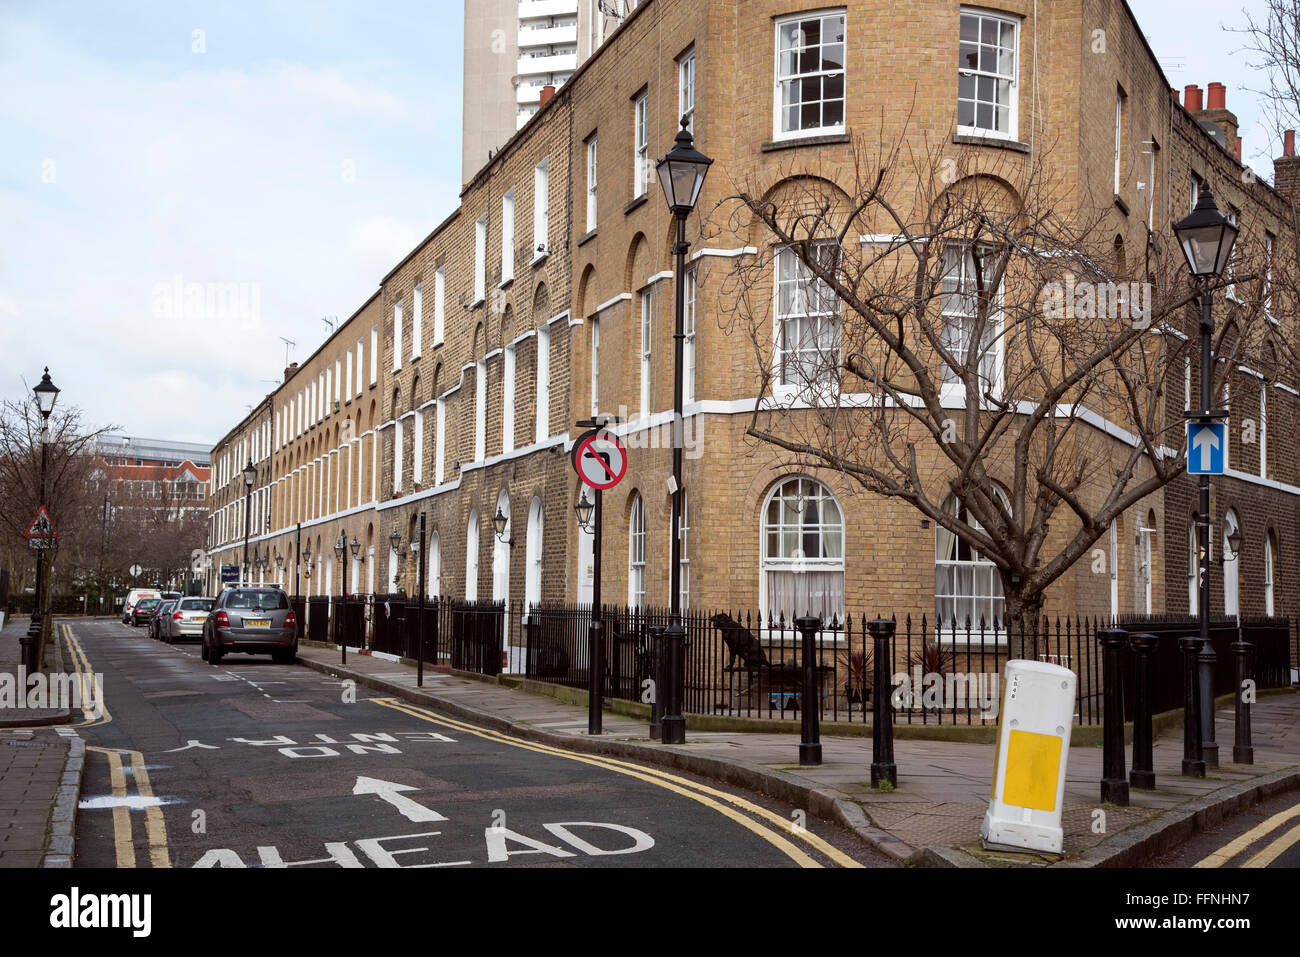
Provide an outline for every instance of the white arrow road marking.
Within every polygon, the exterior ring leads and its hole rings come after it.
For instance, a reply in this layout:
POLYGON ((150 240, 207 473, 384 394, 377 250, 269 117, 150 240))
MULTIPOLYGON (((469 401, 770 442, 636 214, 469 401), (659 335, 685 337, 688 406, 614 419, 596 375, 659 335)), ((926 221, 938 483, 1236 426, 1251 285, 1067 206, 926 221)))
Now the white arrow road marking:
POLYGON ((400 793, 421 790, 415 787, 366 777, 358 777, 353 791, 354 795, 372 794, 391 804, 404 816, 413 822, 444 821, 449 820, 437 812, 421 805, 400 793))
POLYGON ((1192 445, 1200 454, 1200 470, 1207 473, 1212 467, 1213 461, 1213 452, 1220 444, 1217 434, 1213 428, 1206 426, 1198 430, 1192 441, 1192 445))

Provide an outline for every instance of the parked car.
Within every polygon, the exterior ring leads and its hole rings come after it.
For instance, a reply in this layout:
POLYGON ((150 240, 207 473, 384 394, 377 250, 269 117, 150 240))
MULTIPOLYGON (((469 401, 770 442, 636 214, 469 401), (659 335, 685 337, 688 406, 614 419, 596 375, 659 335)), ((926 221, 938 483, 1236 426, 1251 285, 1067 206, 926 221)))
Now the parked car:
POLYGON ((217 665, 227 653, 256 654, 270 654, 276 663, 292 663, 297 656, 297 630, 296 619, 286 592, 278 587, 232 587, 226 589, 215 599, 204 626, 201 659, 217 665))
POLYGON ((162 625, 162 639, 167 643, 173 643, 184 638, 202 638, 205 624, 215 599, 190 597, 181 599, 162 625))
POLYGON ((169 617, 176 604, 175 600, 164 600, 157 607, 150 617, 148 625, 150 637, 154 639, 162 639, 162 625, 169 617))
POLYGON ((135 627, 148 623, 153 614, 161 603, 162 599, 158 597, 142 597, 135 604, 129 616, 130 624, 135 627))
POLYGON ((128 594, 124 603, 122 620, 124 624, 131 624, 133 612, 137 603, 143 598, 161 599, 163 597, 160 591, 156 589, 144 588, 140 589, 132 589, 128 594))

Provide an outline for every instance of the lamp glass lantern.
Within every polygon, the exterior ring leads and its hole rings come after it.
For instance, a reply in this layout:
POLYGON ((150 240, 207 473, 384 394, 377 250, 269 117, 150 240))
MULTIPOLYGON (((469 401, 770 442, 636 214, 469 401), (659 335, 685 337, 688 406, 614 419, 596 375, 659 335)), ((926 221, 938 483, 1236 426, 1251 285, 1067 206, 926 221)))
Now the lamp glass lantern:
POLYGON ((504 542, 509 519, 504 514, 501 507, 498 505, 498 510, 493 520, 494 527, 496 536, 498 540, 504 542))
POLYGON ((581 493, 579 501, 575 503, 574 510, 579 526, 585 530, 590 529, 592 516, 594 505, 587 497, 585 487, 581 493))
POLYGON ((395 528, 389 538, 391 547, 393 551, 397 551, 401 541, 401 536, 395 528))
POLYGON ((656 165, 656 170, 668 206, 675 215, 685 216, 694 209, 713 160, 695 149, 692 136, 688 128, 689 121, 683 117, 682 128, 677 134, 674 147, 656 165))
POLYGON ((355 560, 359 554, 360 544, 355 535, 350 545, 351 554, 355 560))
POLYGON ((1189 215, 1177 223, 1173 227, 1192 274, 1198 278, 1210 278, 1222 275, 1229 261, 1239 230, 1217 207, 1210 189, 1206 187, 1200 191, 1197 206, 1189 215))
POLYGON ((1241 532, 1239 525, 1234 525, 1231 531, 1226 537, 1226 542, 1231 553, 1230 560, 1235 560, 1240 552, 1241 547, 1244 541, 1244 537, 1241 532))
POLYGON ((256 478, 256 469, 250 459, 248 463, 242 471, 245 483, 247 487, 251 488, 256 478))
POLYGON ((346 537, 342 534, 340 538, 335 544, 334 547, 336 558, 340 563, 343 560, 346 546, 346 537))
POLYGON ((49 373, 48 367, 46 367, 41 381, 33 389, 39 410, 43 418, 47 419, 52 412, 58 395, 60 391, 52 382, 49 373))

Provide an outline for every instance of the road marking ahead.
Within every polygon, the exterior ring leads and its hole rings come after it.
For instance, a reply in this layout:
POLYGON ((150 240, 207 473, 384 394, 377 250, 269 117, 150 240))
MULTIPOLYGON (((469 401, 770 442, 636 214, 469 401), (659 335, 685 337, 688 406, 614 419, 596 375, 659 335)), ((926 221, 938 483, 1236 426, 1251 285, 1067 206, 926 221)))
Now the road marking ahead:
POLYGON ((803 868, 819 868, 824 866, 786 838, 786 834, 803 841, 842 867, 859 868, 864 866, 805 829, 793 827, 792 822, 769 810, 739 797, 661 770, 603 756, 583 755, 558 747, 528 741, 503 733, 481 728, 393 698, 374 698, 366 700, 427 721, 511 746, 585 763, 647 782, 686 797, 710 808, 736 822, 780 850, 803 868), (779 827, 780 831, 764 826, 721 802, 727 803, 779 827))
MULTIPOLYGON (((1294 818, 1300 816, 1300 803, 1272 816, 1259 825, 1243 834, 1195 864, 1195 868, 1216 868, 1221 867, 1256 842, 1294 818)), ((1300 826, 1281 838, 1245 862, 1244 867, 1264 867, 1293 844, 1300 840, 1300 826), (1276 852, 1270 857, 1264 858, 1276 846, 1276 852), (1281 844, 1289 838, 1289 843, 1281 844), (1263 863, 1255 862, 1263 859, 1263 863)))
POLYGON ((145 805, 145 831, 151 868, 171 868, 171 862, 164 816, 153 792, 143 755, 139 751, 88 746, 87 751, 104 754, 108 760, 114 801, 112 805, 116 859, 118 868, 136 868, 136 859, 130 807, 134 802, 128 792, 122 756, 130 758, 131 773, 140 803, 145 805))
MULTIPOLYGON (((70 653, 74 671, 80 681, 84 676, 93 674, 93 670, 84 650, 77 639, 70 625, 61 623, 60 629, 70 653)), ((74 728, 83 728, 104 725, 109 723, 113 720, 110 712, 104 701, 99 700, 99 717, 86 719, 73 725, 74 728)))

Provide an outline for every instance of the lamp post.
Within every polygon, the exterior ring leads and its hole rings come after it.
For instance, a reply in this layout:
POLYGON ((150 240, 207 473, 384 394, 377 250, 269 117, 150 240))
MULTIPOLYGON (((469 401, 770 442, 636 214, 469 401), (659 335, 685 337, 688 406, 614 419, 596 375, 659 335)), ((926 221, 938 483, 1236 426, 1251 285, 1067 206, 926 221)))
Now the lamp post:
MULTIPOLYGON (((1190 273, 1198 280, 1201 309, 1200 325, 1201 381, 1199 410, 1185 412, 1187 418, 1206 424, 1226 418, 1227 411, 1210 409, 1212 398, 1212 366, 1211 341, 1213 326, 1210 280, 1221 275, 1229 260, 1239 229, 1218 211, 1210 188, 1201 189, 1196 209, 1172 227, 1188 262, 1190 273)), ((1198 651, 1210 645, 1209 624, 1209 605, 1210 483, 1208 473, 1198 475, 1198 607, 1200 630, 1198 651)), ((1185 696, 1185 738, 1182 774, 1191 777, 1205 777, 1205 766, 1199 722, 1199 683, 1193 670, 1185 696)))
POLYGON ((251 526, 251 492, 256 476, 256 469, 250 459, 248 463, 242 471, 246 487, 245 512, 245 530, 243 554, 243 571, 241 578, 245 574, 252 576, 248 561, 248 549, 251 526))
POLYGON ((603 732, 604 652, 603 621, 601 613, 601 550, 602 546, 601 525, 601 508, 602 492, 595 490, 595 504, 588 500, 585 485, 574 508, 580 531, 593 534, 593 583, 591 620, 588 631, 588 669, 589 673, 588 690, 588 735, 598 735, 603 732))
POLYGON ((391 563, 390 574, 392 578, 392 589, 395 590, 402 577, 402 570, 399 564, 400 560, 400 554, 399 549, 402 538, 395 526, 389 537, 391 549, 391 563))
POLYGON ((685 286, 685 256, 691 245, 686 241, 685 225, 699 198, 712 160, 695 149, 687 118, 683 117, 673 149, 657 163, 656 169, 667 204, 676 219, 675 274, 673 465, 670 556, 670 619, 664 634, 666 665, 663 670, 667 687, 661 723, 662 742, 666 744, 680 744, 685 742, 685 720, 682 714, 684 671, 682 661, 685 636, 681 611, 680 580, 683 441, 683 369, 685 286))
MULTIPOLYGON (((47 556, 52 540, 48 539, 44 543, 45 547, 38 549, 36 580, 32 620, 27 633, 20 641, 23 649, 23 658, 29 675, 39 670, 45 618, 43 611, 47 556)), ((53 384, 46 366, 42 379, 33 390, 38 409, 42 417, 39 504, 41 508, 45 508, 46 478, 48 463, 48 422, 60 390, 53 384)))

